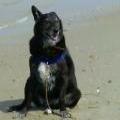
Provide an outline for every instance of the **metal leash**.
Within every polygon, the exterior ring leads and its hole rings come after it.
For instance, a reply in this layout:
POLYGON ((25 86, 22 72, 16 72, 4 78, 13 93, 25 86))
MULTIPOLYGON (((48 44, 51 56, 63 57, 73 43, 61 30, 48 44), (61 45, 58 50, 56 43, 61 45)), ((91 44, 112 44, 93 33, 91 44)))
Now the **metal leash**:
MULTIPOLYGON (((48 82, 46 78, 45 83, 45 87, 46 91, 45 89, 45 94, 47 105, 48 108, 46 109, 45 113, 48 114, 52 113, 52 110, 49 103, 48 96, 48 82)), ((47 64, 48 66, 48 61, 47 64)), ((48 79, 49 79, 49 78, 48 77, 48 79)))

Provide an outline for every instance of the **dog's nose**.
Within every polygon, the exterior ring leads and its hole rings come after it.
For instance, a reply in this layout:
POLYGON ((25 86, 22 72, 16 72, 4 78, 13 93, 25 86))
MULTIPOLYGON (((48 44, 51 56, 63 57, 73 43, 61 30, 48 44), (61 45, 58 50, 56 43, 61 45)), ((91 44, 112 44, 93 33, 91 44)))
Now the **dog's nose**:
POLYGON ((58 30, 56 29, 55 28, 54 33, 58 33, 58 30))

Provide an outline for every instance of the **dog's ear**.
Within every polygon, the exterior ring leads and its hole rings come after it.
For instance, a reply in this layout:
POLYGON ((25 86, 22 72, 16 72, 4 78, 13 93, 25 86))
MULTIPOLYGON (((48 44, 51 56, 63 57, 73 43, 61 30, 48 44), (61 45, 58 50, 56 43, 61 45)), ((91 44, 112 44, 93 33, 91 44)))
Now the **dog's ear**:
POLYGON ((59 19, 60 24, 60 28, 61 32, 63 32, 63 28, 62 21, 63 20, 59 19))
POLYGON ((36 21, 40 20, 42 13, 33 5, 31 8, 34 19, 36 21))

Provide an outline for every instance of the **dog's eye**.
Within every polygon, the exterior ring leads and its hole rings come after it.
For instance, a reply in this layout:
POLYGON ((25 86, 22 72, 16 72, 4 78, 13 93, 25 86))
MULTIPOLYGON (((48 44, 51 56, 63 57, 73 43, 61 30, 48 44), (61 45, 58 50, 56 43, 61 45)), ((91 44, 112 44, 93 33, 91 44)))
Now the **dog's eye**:
POLYGON ((48 30, 51 26, 49 22, 45 22, 44 20, 43 27, 45 30, 48 30))
POLYGON ((45 24, 46 28, 50 27, 50 24, 47 22, 45 22, 45 24))

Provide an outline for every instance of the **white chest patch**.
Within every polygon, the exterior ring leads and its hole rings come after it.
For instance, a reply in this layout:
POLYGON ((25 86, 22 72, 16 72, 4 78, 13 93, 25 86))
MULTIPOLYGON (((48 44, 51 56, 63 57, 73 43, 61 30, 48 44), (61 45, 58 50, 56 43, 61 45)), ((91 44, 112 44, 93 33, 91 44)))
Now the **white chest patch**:
POLYGON ((51 66, 46 64, 46 63, 41 62, 38 68, 39 73, 41 80, 42 78, 42 82, 45 86, 46 81, 47 83, 48 89, 49 91, 53 89, 55 85, 55 75, 53 75, 54 69, 53 71, 51 66))

